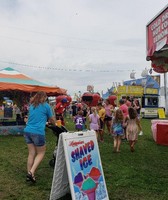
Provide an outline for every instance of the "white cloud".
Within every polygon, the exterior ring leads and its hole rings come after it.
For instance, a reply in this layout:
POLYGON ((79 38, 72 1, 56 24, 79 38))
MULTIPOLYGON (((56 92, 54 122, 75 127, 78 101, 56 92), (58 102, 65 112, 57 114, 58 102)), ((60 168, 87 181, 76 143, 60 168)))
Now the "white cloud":
POLYGON ((50 0, 46 1, 42 0, 30 0, 28 1, 22 0, 4 1, 0 1, 0 24, 1 28, 0 37, 0 58, 1 68, 10 66, 28 75, 37 80, 45 82, 49 84, 65 88, 72 94, 79 90, 84 92, 88 84, 94 85, 96 91, 105 90, 111 86, 113 82, 121 82, 129 79, 129 75, 132 70, 136 70, 136 77, 138 78, 145 67, 150 68, 150 62, 146 62, 146 24, 167 4, 167 0, 160 1, 154 0, 143 0, 139 1, 131 0, 127 1, 101 0, 50 0), (28 67, 19 65, 5 64, 2 61, 21 63, 34 66, 36 67, 28 67), (53 70, 48 68, 57 68, 63 70, 53 70), (104 69, 110 72, 98 72, 104 69), (37 68, 44 65, 44 69, 37 68))

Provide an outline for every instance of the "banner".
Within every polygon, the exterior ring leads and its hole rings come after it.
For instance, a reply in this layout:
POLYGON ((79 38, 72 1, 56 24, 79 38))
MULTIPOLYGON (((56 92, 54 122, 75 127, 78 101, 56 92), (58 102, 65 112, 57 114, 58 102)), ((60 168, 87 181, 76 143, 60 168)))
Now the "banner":
POLYGON ((146 28, 147 32, 147 56, 149 57, 153 56, 153 52, 161 50, 167 43, 168 45, 168 4, 165 9, 160 13, 148 24, 146 28))

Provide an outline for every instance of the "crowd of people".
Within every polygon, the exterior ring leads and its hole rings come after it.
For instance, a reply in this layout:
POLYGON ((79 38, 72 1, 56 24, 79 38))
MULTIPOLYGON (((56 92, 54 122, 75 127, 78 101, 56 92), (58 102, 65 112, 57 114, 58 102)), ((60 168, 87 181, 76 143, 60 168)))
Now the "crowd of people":
POLYGON ((143 134, 141 125, 140 120, 140 114, 141 106, 138 98, 128 97, 122 97, 118 103, 118 107, 110 103, 109 99, 103 100, 102 98, 96 105, 91 107, 86 105, 85 103, 81 103, 73 102, 69 108, 69 112, 72 117, 76 131, 81 131, 89 129, 90 130, 94 130, 96 134, 98 142, 104 142, 104 136, 105 132, 113 137, 114 147, 113 152, 120 152, 120 146, 122 141, 128 141, 130 145, 130 152, 134 152, 136 143, 138 136, 143 134))
POLYGON ((101 99, 97 102, 97 105, 90 107, 86 103, 78 102, 72 102, 71 104, 67 104, 67 100, 63 99, 57 104, 52 108, 47 101, 47 96, 45 92, 37 92, 30 100, 30 104, 29 108, 28 119, 29 120, 25 119, 26 125, 24 132, 25 141, 27 145, 28 149, 27 172, 26 180, 34 183, 36 182, 35 173, 37 169, 44 157, 46 149, 45 128, 48 122, 54 125, 56 124, 56 120, 61 120, 63 126, 65 125, 64 118, 64 114, 67 109, 74 123, 74 127, 76 131, 93 130, 95 131, 98 142, 104 142, 104 135, 105 133, 113 137, 113 152, 119 153, 122 140, 125 140, 129 142, 131 152, 134 152, 136 143, 139 135, 143 135, 140 120, 140 111, 141 107, 138 98, 129 98, 129 97, 120 99, 118 103, 118 107, 112 105, 108 99, 105 100, 101 99))

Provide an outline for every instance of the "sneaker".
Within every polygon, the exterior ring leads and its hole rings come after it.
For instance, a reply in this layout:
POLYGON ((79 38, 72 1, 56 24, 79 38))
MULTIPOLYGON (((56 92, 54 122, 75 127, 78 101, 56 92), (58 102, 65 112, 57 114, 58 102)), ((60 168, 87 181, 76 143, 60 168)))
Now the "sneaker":
POLYGON ((139 134, 140 136, 144 134, 143 133, 141 130, 139 134))

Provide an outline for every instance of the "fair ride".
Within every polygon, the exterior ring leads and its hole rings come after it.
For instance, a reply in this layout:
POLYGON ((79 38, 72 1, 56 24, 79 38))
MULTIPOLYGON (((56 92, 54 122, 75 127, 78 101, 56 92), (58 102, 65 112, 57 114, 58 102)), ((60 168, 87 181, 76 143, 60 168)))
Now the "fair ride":
POLYGON ((100 94, 97 93, 85 92, 82 96, 81 98, 82 102, 86 104, 87 106, 92 107, 97 106, 98 103, 100 99, 101 99, 100 94))

